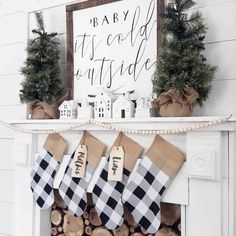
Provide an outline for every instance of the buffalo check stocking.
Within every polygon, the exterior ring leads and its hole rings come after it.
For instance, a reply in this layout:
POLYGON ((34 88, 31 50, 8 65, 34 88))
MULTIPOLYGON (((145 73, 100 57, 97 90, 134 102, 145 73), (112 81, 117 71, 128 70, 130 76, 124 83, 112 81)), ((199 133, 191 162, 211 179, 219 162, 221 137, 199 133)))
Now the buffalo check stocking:
POLYGON ((133 216, 135 221, 144 229, 149 233, 154 234, 158 229, 160 225, 160 202, 165 191, 169 186, 171 184, 172 180, 182 165, 185 159, 184 155, 172 145, 163 139, 161 137, 157 136, 154 141, 147 153, 142 159, 135 172, 133 172, 123 193, 122 200, 124 204, 128 209, 133 216))
POLYGON ((123 221, 123 216, 124 212, 121 197, 124 187, 127 182, 130 173, 128 170, 124 169, 122 182, 118 181, 108 181, 108 167, 109 163, 107 157, 102 167, 102 171, 98 180, 94 188, 92 193, 93 201, 95 205, 95 208, 103 224, 109 229, 114 229, 117 227, 122 225, 123 221))
POLYGON ((75 156, 75 152, 74 152, 68 165, 66 169, 65 174, 59 187, 59 192, 65 203, 68 208, 69 213, 76 216, 81 216, 84 212, 87 206, 87 195, 86 190, 91 179, 93 173, 99 162, 101 157, 104 150, 104 145, 97 139, 89 133, 85 132, 80 143, 84 142, 83 143, 87 148, 87 159, 85 173, 83 178, 72 177, 72 173, 73 167, 74 162, 72 161, 75 156))
POLYGON ((121 199, 122 194, 125 186, 128 180, 129 175, 131 170, 132 170, 135 163, 143 148, 141 147, 122 133, 118 137, 113 146, 122 146, 124 150, 124 163, 123 176, 122 181, 108 181, 108 175, 109 157, 106 158, 102 165, 100 164, 102 170, 100 175, 93 189, 92 194, 93 201, 97 212, 103 224, 109 229, 114 229, 122 225, 123 221, 124 221, 123 217, 124 213, 123 205, 121 199))
POLYGON ((59 164, 63 156, 67 144, 59 134, 53 134, 48 136, 43 148, 39 154, 31 172, 31 188, 33 195, 34 199, 40 208, 45 209, 51 207, 54 202, 53 185, 53 180, 56 173, 59 167, 59 164))
MULTIPOLYGON (((63 179, 59 187, 59 192, 63 200, 64 200, 70 214, 77 216, 81 216, 85 210, 87 206, 87 200, 86 189, 89 183, 95 168, 89 163, 88 162, 86 168, 85 177, 83 178, 78 178, 72 177, 72 175, 73 161, 71 160, 69 165, 68 165, 63 179)), ((73 159, 75 153, 74 152, 71 158, 72 159, 73 159)))

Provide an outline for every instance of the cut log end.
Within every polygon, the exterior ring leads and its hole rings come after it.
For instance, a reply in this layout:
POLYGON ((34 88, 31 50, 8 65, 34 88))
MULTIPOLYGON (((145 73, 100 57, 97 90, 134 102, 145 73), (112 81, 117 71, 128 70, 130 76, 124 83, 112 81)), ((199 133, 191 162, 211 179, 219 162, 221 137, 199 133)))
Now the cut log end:
POLYGON ((86 226, 90 225, 90 221, 87 219, 84 220, 85 225, 88 225, 86 226))
POLYGON ((155 235, 156 236, 178 236, 178 235, 175 231, 174 232, 172 228, 168 227, 164 227, 159 230, 158 231, 155 235))
POLYGON ((138 225, 135 221, 133 217, 130 213, 126 207, 124 207, 124 218, 126 219, 128 226, 135 228, 139 227, 138 226, 138 225))
POLYGON ((92 194, 91 193, 87 193, 87 206, 92 207, 93 205, 92 194))
POLYGON ((54 201, 57 206, 63 209, 67 208, 66 207, 64 200, 62 199, 59 193, 58 189, 55 189, 53 190, 54 194, 54 201))
POLYGON ((142 233, 145 235, 149 234, 148 233, 145 229, 141 228, 142 233))
POLYGON ((128 236, 129 234, 129 229, 126 224, 123 224, 123 225, 117 228, 112 231, 114 235, 115 236, 128 236))
POLYGON ((144 235, 140 232, 136 232, 132 234, 130 235, 132 236, 142 236, 144 235))
POLYGON ((56 210, 52 210, 51 215, 51 221, 53 225, 58 226, 61 224, 62 220, 62 214, 60 210, 54 209, 56 210))
POLYGON ((99 228, 95 228, 92 233, 91 235, 94 236, 112 236, 112 233, 110 231, 103 227, 97 227, 99 228))
POLYGON ((84 232, 84 223, 82 218, 80 217, 75 217, 71 215, 68 214, 64 216, 64 221, 63 228, 65 235, 69 235, 82 236, 84 232))
POLYGON ((86 226, 85 228, 85 232, 87 235, 91 235, 92 233, 92 228, 90 226, 86 226))
POLYGON ((58 232, 57 228, 55 227, 54 226, 51 230, 51 235, 56 236, 58 232))
POLYGON ((94 226, 101 226, 102 224, 102 223, 95 209, 96 208, 91 208, 89 214, 89 219, 90 223, 94 226))
POLYGON ((161 205, 161 222, 167 226, 171 226, 175 224, 181 217, 181 210, 180 205, 167 203, 162 202, 161 205))
POLYGON ((84 212, 83 215, 84 218, 87 219, 89 218, 89 213, 88 212, 84 212))

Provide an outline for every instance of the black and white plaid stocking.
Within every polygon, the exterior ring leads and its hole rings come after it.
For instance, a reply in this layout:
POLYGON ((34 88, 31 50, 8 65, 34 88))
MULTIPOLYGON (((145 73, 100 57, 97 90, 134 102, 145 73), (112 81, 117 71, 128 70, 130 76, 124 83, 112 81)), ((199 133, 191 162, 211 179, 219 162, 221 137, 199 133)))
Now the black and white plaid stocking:
POLYGON ((72 160, 74 156, 75 153, 72 154, 71 160, 69 164, 66 169, 64 177, 59 187, 59 192, 65 203, 68 208, 68 211, 73 215, 77 216, 81 216, 84 212, 86 208, 87 204, 87 197, 86 190, 91 179, 93 173, 95 169, 89 162, 87 162, 85 176, 85 178, 76 178, 72 177, 72 166, 73 162, 72 160))
POLYGON ((43 209, 47 209, 47 208, 51 207, 54 202, 53 185, 53 180, 57 170, 58 170, 59 166, 59 162, 54 159, 52 155, 48 151, 44 150, 42 150, 39 154, 31 172, 31 188, 33 195, 34 198, 39 207, 43 209))
POLYGON ((114 229, 122 225, 123 221, 124 221, 123 216, 124 212, 123 205, 121 199, 122 194, 126 183, 127 183, 130 172, 124 168, 123 174, 123 178, 122 182, 108 181, 108 166, 109 164, 108 157, 101 167, 102 170, 98 180, 93 189, 92 194, 93 201, 97 212, 104 226, 105 226, 109 229, 114 229))
POLYGON ((161 170, 145 155, 139 164, 137 169, 132 175, 128 182, 127 186, 125 188, 122 196, 122 200, 124 204, 128 209, 133 216, 135 221, 143 228, 149 233, 153 234, 157 231, 160 225, 160 202, 163 194, 166 189, 171 183, 171 179, 161 170))

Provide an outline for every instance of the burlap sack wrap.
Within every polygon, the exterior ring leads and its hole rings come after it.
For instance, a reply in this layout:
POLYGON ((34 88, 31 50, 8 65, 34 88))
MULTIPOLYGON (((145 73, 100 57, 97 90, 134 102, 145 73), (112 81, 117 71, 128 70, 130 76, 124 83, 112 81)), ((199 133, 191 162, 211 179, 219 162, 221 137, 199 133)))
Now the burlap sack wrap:
POLYGON ((160 107, 160 115, 164 117, 174 117, 187 116, 191 116, 191 115, 193 111, 193 105, 199 96, 197 92, 192 88, 188 88, 182 95, 177 89, 170 89, 170 90, 159 95, 159 96, 156 101, 158 106, 160 107))

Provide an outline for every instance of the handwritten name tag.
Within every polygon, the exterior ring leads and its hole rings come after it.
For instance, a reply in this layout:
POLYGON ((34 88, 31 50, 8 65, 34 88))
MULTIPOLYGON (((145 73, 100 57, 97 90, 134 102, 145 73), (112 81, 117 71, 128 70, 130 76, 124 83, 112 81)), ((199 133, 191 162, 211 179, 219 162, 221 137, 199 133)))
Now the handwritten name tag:
POLYGON ((124 162, 124 151, 122 147, 120 146, 114 146, 111 151, 110 154, 109 164, 108 175, 108 180, 111 181, 122 181, 123 172, 124 162))
POLYGON ((73 157, 72 164, 72 177, 79 178, 84 178, 85 176, 85 172, 87 157, 87 149, 86 145, 79 145, 75 152, 74 159, 73 157))

